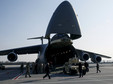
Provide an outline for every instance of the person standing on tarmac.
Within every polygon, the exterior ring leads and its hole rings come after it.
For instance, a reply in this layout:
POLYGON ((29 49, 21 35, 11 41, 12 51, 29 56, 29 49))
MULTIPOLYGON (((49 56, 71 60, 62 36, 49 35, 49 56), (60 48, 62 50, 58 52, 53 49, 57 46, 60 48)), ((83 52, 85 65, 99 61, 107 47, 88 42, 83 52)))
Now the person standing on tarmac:
POLYGON ((20 67, 20 72, 23 73, 24 66, 23 62, 20 67))
POLYGON ((80 61, 79 66, 79 78, 82 77, 83 77, 83 72, 82 67, 82 63, 80 61))
POLYGON ((97 73, 100 72, 101 72, 99 68, 99 64, 97 63, 96 67, 97 69, 97 73))
POLYGON ((86 69, 86 72, 89 72, 89 64, 85 61, 84 65, 86 69))
POLYGON ((51 79, 50 74, 49 76, 50 71, 49 68, 50 70, 49 63, 47 63, 45 67, 45 71, 46 73, 44 77, 43 75, 43 79, 48 76, 49 79, 51 79))
POLYGON ((26 71, 25 76, 26 78, 28 74, 30 78, 31 77, 30 74, 30 64, 28 62, 26 65, 26 71))

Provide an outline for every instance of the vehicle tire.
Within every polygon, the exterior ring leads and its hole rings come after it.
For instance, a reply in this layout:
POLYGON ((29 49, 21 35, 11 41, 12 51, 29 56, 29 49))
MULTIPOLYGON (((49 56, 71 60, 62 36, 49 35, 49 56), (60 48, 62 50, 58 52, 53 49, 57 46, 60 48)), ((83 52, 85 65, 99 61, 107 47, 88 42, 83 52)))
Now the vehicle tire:
POLYGON ((74 74, 71 72, 73 72, 70 68, 69 70, 69 74, 72 75, 74 74))
POLYGON ((83 75, 86 75, 86 70, 83 70, 83 75))
POLYGON ((86 71, 89 72, 89 68, 88 67, 86 71))
POLYGON ((5 70, 5 66, 4 66, 0 69, 5 70))
POLYGON ((70 69, 69 71, 70 75, 74 75, 78 73, 76 72, 78 71, 70 69))
POLYGON ((63 68, 63 73, 66 74, 67 74, 67 71, 66 73, 65 68, 63 68))
POLYGON ((74 72, 75 75, 78 73, 76 69, 74 72))

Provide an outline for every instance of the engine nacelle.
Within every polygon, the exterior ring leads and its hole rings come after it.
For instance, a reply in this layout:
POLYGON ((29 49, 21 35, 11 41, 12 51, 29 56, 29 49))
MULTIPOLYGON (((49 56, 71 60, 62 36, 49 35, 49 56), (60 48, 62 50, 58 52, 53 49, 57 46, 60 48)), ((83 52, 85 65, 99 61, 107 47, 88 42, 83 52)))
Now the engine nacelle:
POLYGON ((102 59, 100 56, 94 56, 91 58, 91 62, 92 61, 95 63, 100 63, 102 59))
POLYGON ((81 53, 83 54, 79 57, 81 61, 87 61, 89 58, 89 54, 87 53, 81 53))
POLYGON ((12 62, 16 61, 17 59, 18 58, 16 53, 12 52, 8 54, 7 59, 12 62))

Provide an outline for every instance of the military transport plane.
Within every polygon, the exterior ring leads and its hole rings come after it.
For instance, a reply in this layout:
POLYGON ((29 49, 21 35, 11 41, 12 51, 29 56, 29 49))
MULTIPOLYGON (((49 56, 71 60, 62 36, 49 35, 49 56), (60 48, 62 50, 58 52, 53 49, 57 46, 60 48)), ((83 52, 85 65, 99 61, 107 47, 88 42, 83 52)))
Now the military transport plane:
POLYGON ((69 58, 77 57, 82 61, 87 61, 90 57, 92 62, 97 63, 101 62, 101 57, 107 58, 111 58, 112 57, 102 55, 95 53, 82 50, 74 48, 72 40, 75 40, 81 37, 81 33, 78 21, 75 13, 71 5, 68 1, 63 1, 57 8, 53 14, 47 28, 47 30, 44 38, 42 35, 42 37, 28 38, 31 39, 40 39, 42 40, 42 44, 41 45, 37 45, 26 47, 12 49, 4 50, 0 51, 0 55, 8 55, 7 58, 9 61, 13 62, 17 60, 17 55, 26 54, 31 54, 38 53, 38 58, 36 60, 37 63, 43 63, 52 62, 54 66, 55 65, 63 65, 67 60, 68 62, 69 58), (43 44, 43 39, 48 39, 48 43, 47 44, 43 44), (53 35, 52 37, 50 36, 53 35))

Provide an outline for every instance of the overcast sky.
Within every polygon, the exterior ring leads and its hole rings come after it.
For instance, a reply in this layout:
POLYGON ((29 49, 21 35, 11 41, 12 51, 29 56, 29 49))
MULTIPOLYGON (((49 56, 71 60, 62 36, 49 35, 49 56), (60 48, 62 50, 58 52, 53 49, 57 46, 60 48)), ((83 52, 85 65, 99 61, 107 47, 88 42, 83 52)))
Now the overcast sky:
MULTIPOLYGON (((31 37, 44 36, 49 22, 52 15, 55 10, 62 1, 65 1, 63 0, 0 0, 0 50, 15 48, 23 47, 28 46, 41 44, 41 41, 39 40, 27 40, 27 38, 31 37)), ((113 37, 112 39, 113 33, 113 0, 68 0, 71 4, 72 5, 75 12, 78 16, 77 18, 78 18, 82 35, 83 36, 79 39, 73 41, 73 44, 75 47, 76 48, 94 52, 106 55, 113 57, 113 37)), ((19 56, 17 61, 33 61, 36 59, 37 55, 37 54, 33 55, 25 55, 19 56)), ((7 61, 7 57, 6 56, 4 57, 0 57, 0 61, 7 61)), ((45 41, 44 39, 45 43, 47 43, 46 39, 45 41)))

